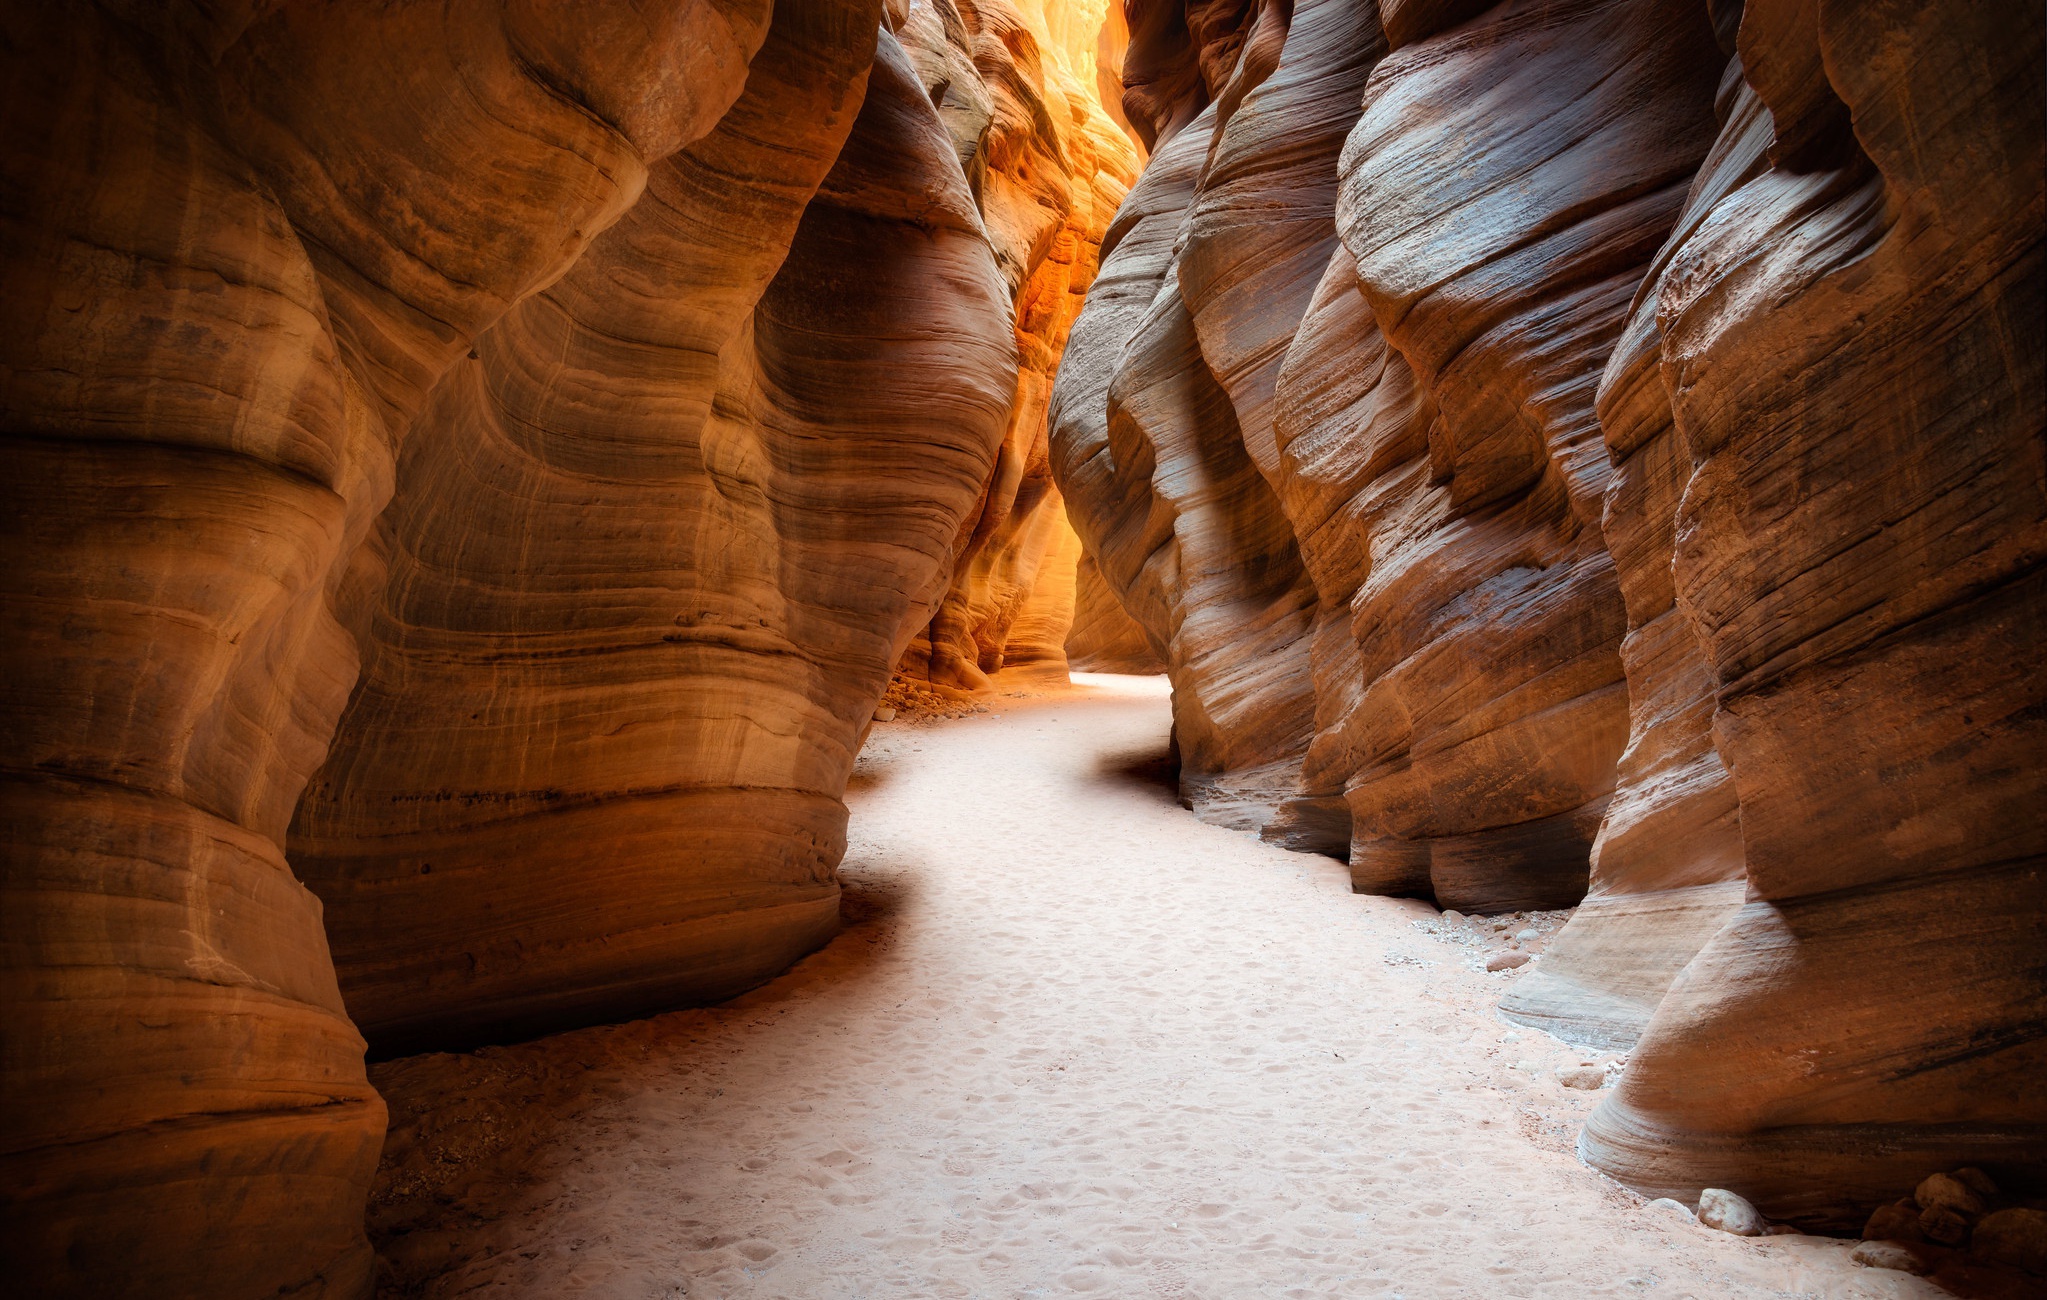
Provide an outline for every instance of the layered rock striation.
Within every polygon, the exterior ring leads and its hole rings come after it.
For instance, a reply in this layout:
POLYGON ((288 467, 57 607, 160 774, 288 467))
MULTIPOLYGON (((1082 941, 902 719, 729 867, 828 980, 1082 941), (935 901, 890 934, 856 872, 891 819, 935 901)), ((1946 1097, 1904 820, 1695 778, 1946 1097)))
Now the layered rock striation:
POLYGON ((285 826, 355 681, 355 651, 342 619, 351 562, 392 490, 396 446, 437 380, 509 306, 554 280, 641 194, 650 165, 708 131, 739 93, 769 7, 740 1, 567 16, 527 7, 391 5, 369 12, 242 6, 10 7, 3 270, 10 321, 0 340, 0 434, 8 441, 4 722, 6 995, 1 1249, 15 1284, 48 1296, 364 1295, 373 1263, 359 1221, 384 1122, 328 958, 319 904, 284 864, 285 826))
POLYGON ((1584 903, 1553 947, 1507 994, 1508 1015, 1635 1056, 1584 1139, 1589 1159, 1637 1186, 1687 1198, 1706 1185, 1738 1188, 1774 1216, 1843 1227, 1935 1168, 2037 1162, 2047 1113, 2026 1083, 2042 1049, 2041 908, 2040 679, 2022 646, 2040 612, 2042 95, 2038 14, 1974 2, 1835 15, 1809 3, 1594 0, 1585 4, 1143 4, 1132 7, 1125 110, 1154 153, 1105 239, 1102 271, 1054 393, 1054 468, 1095 572, 1168 663, 1189 802, 1211 819, 1276 829, 1347 822, 1354 885, 1486 912, 1584 903))
POLYGON ((927 92, 938 105, 986 222, 987 233, 1010 291, 1019 364, 1008 422, 997 461, 956 543, 950 588, 899 666, 911 677, 958 690, 980 690, 1009 663, 1057 678, 1063 659, 1063 629, 1044 621, 1071 607, 1072 557, 1063 551, 1072 535, 1050 473, 1046 402, 1070 329, 1095 274, 1101 240, 1138 167, 1135 151, 1096 98, 1094 49, 1082 36, 1100 26, 1101 6, 1027 0, 1013 7, 1003 0, 958 6, 951 0, 917 0, 903 30, 927 92), (1016 626, 1036 602, 1022 637, 1016 626))
POLYGON ((2047 838, 2043 678, 2036 665, 2047 513, 2047 266, 2042 263, 2047 214, 2039 11, 1984 3, 1873 7, 1850 15, 1794 3, 1751 3, 1740 20, 1723 136, 1642 298, 1655 303, 1654 348, 1690 477, 1675 502, 1670 577, 1714 693, 1711 735, 1738 802, 1747 898, 1679 976, 1649 1022, 1621 1088, 1590 1120, 1584 1147, 1596 1165, 1651 1188, 1734 1172, 1757 1204, 1778 1215, 1842 1227, 1935 1170, 1978 1164, 2027 1182, 2047 1159, 2047 1097, 2036 1084, 2047 1050, 2047 838))
MULTIPOLYGON (((1120 135, 1082 112, 1103 145, 997 159, 1088 196, 1014 240, 893 30, 910 21, 873 3, 583 6, 570 13, 481 1, 342 12, 309 5, 25 8, 6 17, 11 73, 0 268, 15 309, 0 339, 0 436, 9 441, 6 683, 0 746, 10 831, 5 859, 4 1248, 12 1278, 45 1295, 364 1295, 372 1274, 360 1216, 384 1115, 363 1074, 364 1030, 380 1050, 461 1043, 726 994, 768 977, 832 930, 846 773, 892 667, 941 605, 1019 424, 1018 339, 1050 340, 1085 281, 1085 230, 1113 205, 1120 135)), ((1009 613, 1031 645, 1055 654, 1068 616, 1055 589, 1009 613)), ((1057 496, 1023 530, 1057 550, 1057 496)))
POLYGON ((938 601, 955 538, 994 459, 1016 372, 1005 295, 963 174, 910 62, 863 6, 847 4, 778 19, 751 66, 745 92, 709 135, 653 169, 646 195, 555 285, 509 312, 439 384, 399 463, 397 497, 380 530, 361 684, 291 830, 291 860, 324 902, 344 998, 376 1050, 444 1047, 731 995, 774 974, 835 930, 846 775, 903 637, 938 601))

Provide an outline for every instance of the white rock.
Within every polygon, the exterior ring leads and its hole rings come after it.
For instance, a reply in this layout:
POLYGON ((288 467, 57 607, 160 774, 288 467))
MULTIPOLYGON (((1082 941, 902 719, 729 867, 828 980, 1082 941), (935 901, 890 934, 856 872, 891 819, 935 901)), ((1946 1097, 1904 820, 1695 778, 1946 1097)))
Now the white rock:
POLYGON ((1556 1072, 1559 1083, 1568 1088, 1583 1090, 1597 1090, 1605 1086, 1607 1075, 1601 1066, 1586 1064, 1560 1066, 1556 1072))
POLYGON ((1753 1205, 1744 1198, 1726 1189, 1709 1188, 1702 1191, 1697 1219, 1702 1225, 1735 1235, 1750 1237, 1763 1235, 1767 1230, 1767 1223, 1753 1205))
POLYGON ((1671 1198, 1658 1198, 1649 1202, 1645 1208, 1656 1211, 1673 1214, 1683 1219, 1687 1223, 1696 1223, 1696 1217, 1692 1209, 1681 1202, 1671 1198))
POLYGON ((1446 909, 1441 914, 1441 920, 1447 923, 1454 924, 1462 923, 1466 918, 1464 914, 1455 909, 1446 909))
POLYGON ((873 715, 875 721, 886 722, 894 720, 896 716, 896 710, 892 707, 884 705, 876 708, 873 715))
POLYGON ((1540 932, 1534 929, 1525 929, 1516 934, 1517 939, 1524 942, 1528 942, 1537 940, 1541 938, 1540 932))

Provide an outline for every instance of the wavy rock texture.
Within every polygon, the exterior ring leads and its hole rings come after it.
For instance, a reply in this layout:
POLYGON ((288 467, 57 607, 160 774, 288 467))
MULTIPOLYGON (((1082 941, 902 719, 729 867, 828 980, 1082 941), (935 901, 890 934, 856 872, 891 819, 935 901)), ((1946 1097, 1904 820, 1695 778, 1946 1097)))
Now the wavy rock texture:
MULTIPOLYGON (((1518 979, 1501 1004, 1504 1014, 1584 1044, 1625 1052, 1635 1044, 1674 978, 1744 901, 1746 881, 1736 793, 1712 737, 1715 685, 1698 638, 1676 605, 1671 566, 1678 506, 1694 467, 1675 431, 1659 364, 1656 287, 1678 235, 1652 263, 1601 380, 1597 408, 1612 465, 1602 525, 1627 605, 1628 631, 1620 649, 1629 689, 1630 733, 1612 800, 1592 851, 1592 884, 1586 900, 1534 969, 1518 979)), ((1739 60, 1729 60, 1718 95, 1724 128, 1692 185, 1678 229, 1684 231, 1751 173, 1770 136, 1768 119, 1741 79, 1739 60)), ((1719 22, 1720 43, 1731 53, 1738 11, 1719 22)))
POLYGON ((377 1051, 440 1047, 731 995, 772 975, 834 932, 845 778, 902 636, 933 605, 953 540, 993 459, 1015 372, 1004 293, 949 140, 892 36, 872 59, 872 10, 844 4, 778 20, 734 109, 701 141, 655 169, 645 197, 557 285, 516 308, 439 386, 406 458, 380 546, 386 575, 366 635, 363 682, 292 828, 292 861, 323 900, 345 999, 377 1051))
MULTIPOLYGON (((1134 11, 1125 108, 1158 150, 1110 229, 1101 272, 1076 331, 1054 395, 1054 468, 1096 570, 1139 625, 1172 677, 1182 797, 1204 817, 1301 848, 1340 852, 1347 835, 1340 806, 1302 797, 1301 763, 1313 725, 1314 693, 1308 667, 1316 599, 1284 511, 1247 447, 1235 404, 1204 351, 1194 309, 1234 292, 1242 302, 1272 288, 1256 274, 1231 285, 1231 260, 1257 262, 1256 233, 1229 229, 1227 212, 1197 207, 1221 124, 1274 72, 1290 16, 1279 7, 1236 12, 1251 33, 1206 25, 1201 65, 1185 77, 1160 73, 1172 48, 1197 49, 1188 27, 1134 11), (1181 256, 1185 248, 1203 248, 1216 283, 1193 281, 1207 296, 1194 300, 1181 256)), ((1253 406, 1259 383, 1269 388, 1274 356, 1254 375, 1224 369, 1253 406)), ((1282 333, 1259 321, 1241 330, 1255 353, 1260 328, 1275 339, 1282 333)), ((1300 109, 1280 92, 1273 114, 1300 109)))
POLYGON ((1063 649, 1072 669, 1079 671, 1156 675, 1165 673, 1164 657, 1151 645, 1142 627, 1129 616, 1092 555, 1086 553, 1075 533, 1074 606, 1063 649))
POLYGON ((1830 17, 1814 4, 1599 0, 1566 6, 1481 2, 1385 5, 1140 4, 1132 9, 1126 111, 1155 154, 1114 223, 1055 398, 1055 469, 1084 542, 1076 636, 1097 573, 1173 670, 1179 738, 1202 781, 1259 781, 1271 808, 1346 801, 1356 886, 1490 912, 1586 900, 1570 927, 1502 1004, 1511 1016, 1637 1055, 1585 1137, 1589 1157, 1634 1185, 1691 1198, 1703 1184, 1739 1188, 1775 1215, 1844 1226, 1934 1168, 2040 1159, 2041 947, 2040 686, 2026 651, 2042 609, 2041 142, 2038 14, 1965 3, 1830 17), (1233 727, 1221 664, 1257 709, 1233 727))
POLYGON ((1559 6, 1506 3, 1446 32, 1417 32, 1375 68, 1362 115, 1344 150, 1338 222, 1367 306, 1432 406, 1422 457, 1395 468, 1411 485, 1382 503, 1363 581, 1352 603, 1366 685, 1344 739, 1364 761, 1345 786, 1354 821, 1353 876, 1361 888, 1399 893, 1426 888, 1444 905, 1482 911, 1569 904, 1586 891, 1589 848, 1612 791, 1627 724, 1619 646, 1626 616, 1599 525, 1609 469, 1593 405, 1594 390, 1646 263, 1668 231, 1712 133, 1711 95, 1721 62, 1702 9, 1686 0, 1559 6), (1446 150, 1462 157, 1456 170, 1439 166, 1446 150))
POLYGON ((318 901, 292 878, 281 851, 287 820, 354 681, 354 652, 333 611, 348 562, 391 490, 394 447, 440 373, 510 304, 553 280, 640 194, 650 164, 708 130, 735 97, 767 23, 765 3, 590 8, 575 15, 477 2, 348 10, 130 6, 117 22, 84 5, 9 9, 4 257, 8 323, 0 334, 0 433, 9 444, 1 753, 8 807, 4 913, 7 1016, 0 1248, 15 1286, 47 1296, 359 1295, 372 1262, 359 1220, 384 1121, 329 966, 318 901))
MULTIPOLYGON (((985 219, 989 238, 1011 290, 1020 365, 1003 448, 955 550, 952 586, 903 659, 902 672, 954 689, 983 690, 1009 660, 1013 627, 1033 598, 1047 559, 1068 533, 1048 462, 1046 411, 1053 375, 1096 268, 1100 241, 1138 166, 1133 149, 1095 99, 1095 53, 1087 39, 1102 20, 1100 4, 982 3, 961 8, 946 0, 912 4, 904 33, 927 91, 939 106, 985 219)), ((1053 672, 1064 631, 1042 626, 1015 649, 1041 673, 1053 672)), ((1048 572, 1044 609, 1057 608, 1071 572, 1048 572)))
POLYGON ((1747 101, 1731 111, 1720 153, 1739 179, 1707 184, 1664 256, 1654 289, 1660 370, 1691 474, 1675 509, 1674 598, 1702 649, 1717 701, 1712 733, 1739 800, 1749 898, 1679 978, 1649 1024, 1621 1087, 1591 1119, 1583 1145, 1593 1163, 1645 1188, 1725 1180, 1772 1214, 1843 1227, 1929 1170, 1978 1163, 2018 1173, 2047 1159, 2047 1019, 2047 820, 2043 820, 2042 550, 2047 524, 2042 428, 2047 426, 2047 284, 2039 11, 1987 3, 1867 6, 1855 13, 1760 0, 1746 8, 1737 41, 1745 78, 1771 128, 1761 157, 1739 144, 1761 116, 1747 101))

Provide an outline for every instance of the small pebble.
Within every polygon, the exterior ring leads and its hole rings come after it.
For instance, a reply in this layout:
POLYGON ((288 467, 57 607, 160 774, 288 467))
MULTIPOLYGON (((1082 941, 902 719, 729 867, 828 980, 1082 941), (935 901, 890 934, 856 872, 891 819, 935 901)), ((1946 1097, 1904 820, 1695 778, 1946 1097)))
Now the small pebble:
POLYGON ((1865 1267, 1886 1269, 1922 1275, 1926 1270, 1919 1256, 1907 1249, 1889 1242, 1863 1241, 1850 1252, 1850 1260, 1865 1267))
POLYGON ((1766 1222, 1754 1206, 1744 1198, 1726 1189, 1710 1188, 1702 1190, 1697 1219, 1702 1225, 1739 1236, 1750 1237, 1763 1235, 1767 1227, 1766 1222))
POLYGON ((873 715, 874 720, 882 722, 893 721, 897 715, 896 710, 892 707, 884 705, 876 708, 873 715))
POLYGON ((1524 929, 1517 934, 1516 938, 1523 942, 1528 942, 1537 940, 1541 938, 1540 932, 1533 929, 1524 929))
POLYGON ((1556 1072, 1559 1083, 1568 1088, 1583 1090, 1597 1090, 1604 1087, 1607 1079, 1606 1071, 1600 1066, 1588 1064, 1560 1066, 1556 1072))
POLYGON ((1531 959, 1528 953, 1516 951, 1507 951, 1494 954, 1487 959, 1485 967, 1488 972, 1496 972, 1515 969, 1526 965, 1531 959))
POLYGON ((1445 923, 1456 924, 1462 923, 1466 918, 1464 914, 1455 909, 1446 909, 1441 914, 1441 918, 1445 923))

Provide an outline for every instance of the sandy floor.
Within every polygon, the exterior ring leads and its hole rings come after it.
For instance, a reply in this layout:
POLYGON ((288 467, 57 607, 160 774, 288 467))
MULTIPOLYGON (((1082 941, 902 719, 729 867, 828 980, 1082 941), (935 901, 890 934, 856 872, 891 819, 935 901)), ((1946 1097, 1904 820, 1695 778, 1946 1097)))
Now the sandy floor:
POLYGON ((1098 677, 1070 695, 997 701, 992 713, 934 725, 877 725, 855 784, 845 935, 783 979, 735 1003, 464 1056, 411 1057, 373 1072, 393 1102, 394 1132, 372 1217, 392 1295, 672 1297, 1249 1297, 1929 1297, 1943 1294, 1919 1279, 1850 1265, 1847 1242, 1795 1237, 1739 1240, 1658 1213, 1574 1160, 1569 1143, 1597 1094, 1563 1089, 1553 1068, 1591 1058, 1491 1015, 1509 973, 1483 974, 1473 945, 1435 937, 1426 906, 1350 895, 1343 866, 1197 823, 1156 781, 1168 716, 1161 682, 1098 677))

